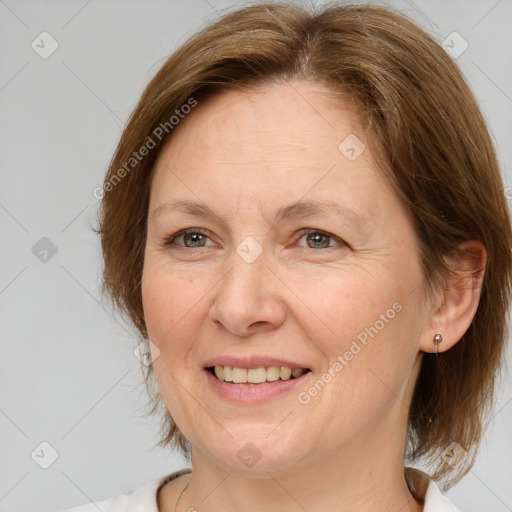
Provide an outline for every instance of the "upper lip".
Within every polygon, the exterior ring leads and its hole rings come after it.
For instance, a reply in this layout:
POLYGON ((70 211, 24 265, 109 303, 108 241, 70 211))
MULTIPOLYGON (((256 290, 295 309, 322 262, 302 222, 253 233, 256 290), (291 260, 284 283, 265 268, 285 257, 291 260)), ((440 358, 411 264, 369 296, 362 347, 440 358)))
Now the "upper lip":
POLYGON ((273 366, 278 367, 284 366, 292 369, 297 368, 309 369, 307 365, 300 363, 278 358, 274 358, 266 356, 260 356, 256 355, 244 357, 236 357, 227 355, 211 358, 205 362, 205 368, 216 366, 227 366, 251 369, 252 368, 269 367, 273 366))

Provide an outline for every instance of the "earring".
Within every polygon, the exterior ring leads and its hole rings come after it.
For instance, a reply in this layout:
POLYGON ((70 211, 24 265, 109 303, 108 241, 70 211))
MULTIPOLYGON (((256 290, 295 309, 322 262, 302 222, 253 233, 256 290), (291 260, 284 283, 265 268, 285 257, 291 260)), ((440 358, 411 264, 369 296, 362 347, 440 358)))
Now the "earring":
POLYGON ((436 349, 436 354, 440 353, 439 352, 439 344, 442 342, 443 338, 441 334, 435 334, 433 341, 435 345, 436 349))

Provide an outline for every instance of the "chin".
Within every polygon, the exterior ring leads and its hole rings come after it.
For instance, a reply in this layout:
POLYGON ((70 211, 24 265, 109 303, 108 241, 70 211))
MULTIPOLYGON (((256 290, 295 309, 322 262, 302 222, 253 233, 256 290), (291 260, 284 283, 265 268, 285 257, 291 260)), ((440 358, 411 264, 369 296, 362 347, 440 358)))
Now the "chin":
POLYGON ((307 454, 302 451, 305 447, 302 436, 296 433, 297 437, 283 431, 279 433, 265 427, 265 433, 261 433, 262 427, 258 426, 252 429, 246 425, 241 427, 242 435, 238 436, 230 430, 234 437, 227 434, 223 436, 223 442, 217 442, 210 445, 201 442, 201 451, 208 453, 213 460, 224 467, 226 471, 232 472, 241 475, 259 477, 263 478, 268 476, 267 472, 273 473, 287 470, 291 468, 296 468, 301 459, 305 458, 307 454), (298 451, 299 446, 302 450, 298 451))

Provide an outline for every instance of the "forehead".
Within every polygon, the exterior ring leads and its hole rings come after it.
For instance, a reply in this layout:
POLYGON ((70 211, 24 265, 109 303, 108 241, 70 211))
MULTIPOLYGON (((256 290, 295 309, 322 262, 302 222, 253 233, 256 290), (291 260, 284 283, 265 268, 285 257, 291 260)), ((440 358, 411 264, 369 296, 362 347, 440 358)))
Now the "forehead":
POLYGON ((200 99, 192 114, 183 120, 171 139, 179 139, 182 144, 186 135, 190 135, 189 130, 194 130, 203 143, 215 142, 215 149, 228 145, 233 140, 247 147, 259 145, 261 151, 265 147, 270 148, 279 141, 280 146, 296 143, 319 147, 336 141, 340 135, 358 132, 359 138, 364 139, 365 135, 360 125, 357 111, 353 103, 340 94, 314 82, 279 82, 250 88, 238 89, 231 88, 219 91, 204 99, 200 99), (279 140, 269 139, 270 134, 279 136, 279 140))
POLYGON ((320 84, 307 82, 289 82, 260 86, 246 90, 232 89, 222 90, 205 99, 200 99, 194 110, 180 122, 162 148, 156 163, 156 171, 165 164, 181 167, 186 166, 189 172, 198 165, 208 170, 230 167, 232 179, 237 171, 240 176, 271 169, 276 175, 280 170, 292 172, 294 179, 307 175, 307 169, 326 170, 337 163, 355 168, 374 164, 368 150, 364 152, 358 162, 347 160, 340 151, 340 143, 346 140, 357 142, 356 150, 366 147, 366 136, 360 125, 357 112, 353 104, 334 96, 333 92, 320 84))

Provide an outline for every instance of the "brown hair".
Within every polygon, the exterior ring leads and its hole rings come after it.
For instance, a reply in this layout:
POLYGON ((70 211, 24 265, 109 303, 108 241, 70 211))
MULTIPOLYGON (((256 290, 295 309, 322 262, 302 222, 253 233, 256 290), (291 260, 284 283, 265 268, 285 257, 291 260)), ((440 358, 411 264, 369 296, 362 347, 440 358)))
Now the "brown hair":
MULTIPOLYGON (((403 15, 387 8, 371 5, 334 4, 311 10, 289 3, 252 5, 229 13, 197 33, 170 56, 145 89, 126 126, 105 177, 104 194, 99 215, 101 243, 104 261, 103 293, 109 296, 115 309, 128 316, 144 340, 147 336, 142 305, 141 288, 150 186, 155 158, 175 126, 169 116, 190 111, 183 107, 228 87, 252 87, 295 78, 315 81, 354 101, 371 145, 372 154, 409 211, 420 245, 425 288, 431 295, 440 290, 449 272, 443 255, 456 254, 459 243, 478 238, 487 249, 487 263, 479 306, 469 329, 454 347, 438 355, 425 353, 410 409, 408 459, 426 461, 435 479, 445 478, 447 488, 470 470, 490 410, 507 334, 506 316, 511 303, 512 237, 510 217, 495 149, 479 107, 459 68, 432 37, 403 15), (466 463, 453 469, 440 455, 454 440, 468 452, 466 463), (145 156, 133 160, 135 151, 145 156)), ((175 446, 189 459, 191 447, 164 407, 160 446, 175 446)), ((164 402, 154 387, 152 367, 143 365, 145 382, 151 397, 153 414, 164 402)))

